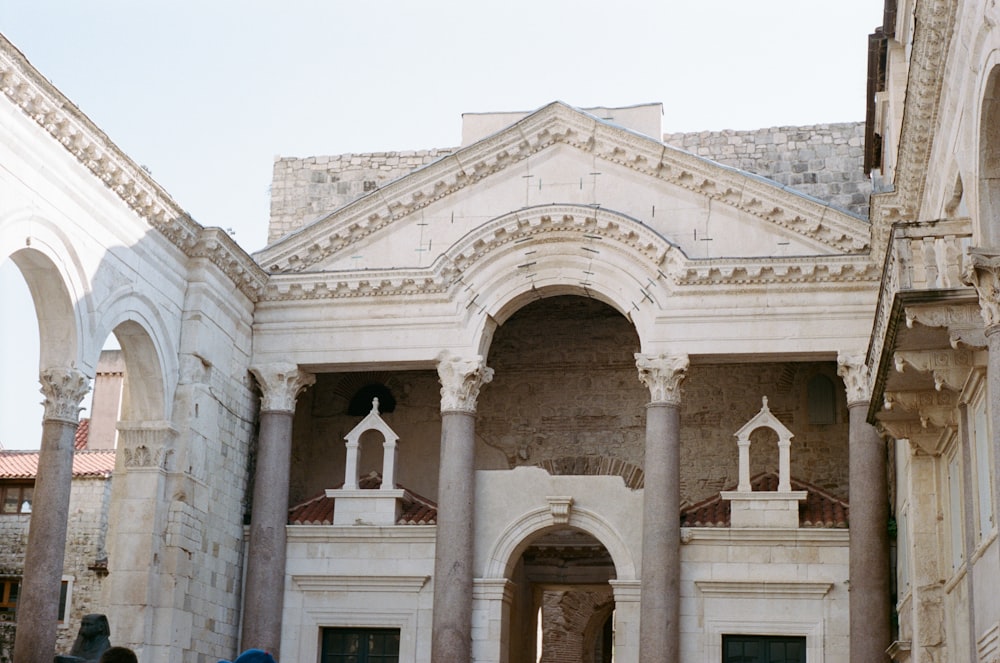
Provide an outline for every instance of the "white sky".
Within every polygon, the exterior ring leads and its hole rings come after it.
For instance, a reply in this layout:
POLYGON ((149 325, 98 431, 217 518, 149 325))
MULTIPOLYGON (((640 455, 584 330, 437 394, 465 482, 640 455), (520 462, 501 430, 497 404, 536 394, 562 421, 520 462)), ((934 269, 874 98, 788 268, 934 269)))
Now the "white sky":
MULTIPOLYGON (((274 157, 452 147, 459 145, 462 112, 531 110, 557 99, 576 106, 623 105, 661 101, 664 105, 664 132, 737 129, 863 120, 868 35, 882 22, 882 0, 620 0, 613 2, 546 0, 271 0, 141 0, 0 0, 0 30, 44 74, 203 225, 231 228, 241 246, 252 252, 264 246, 269 208, 268 190, 274 157)), ((0 327, 0 443, 6 449, 37 448, 40 438, 37 329, 26 287, 9 260, 0 265, 0 295, 7 318, 0 327)))

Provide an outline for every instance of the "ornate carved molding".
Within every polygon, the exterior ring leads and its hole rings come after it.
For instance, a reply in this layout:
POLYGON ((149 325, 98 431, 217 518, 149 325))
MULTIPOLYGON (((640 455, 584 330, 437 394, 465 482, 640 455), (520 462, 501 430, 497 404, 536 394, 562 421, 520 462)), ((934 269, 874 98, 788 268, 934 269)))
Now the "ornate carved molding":
POLYGON ((165 470, 169 469, 169 459, 173 456, 172 439, 176 432, 168 422, 136 423, 127 422, 120 422, 118 428, 121 442, 119 448, 122 455, 124 466, 129 469, 158 469, 165 470))
POLYGON ((271 363, 251 367, 250 370, 256 379, 262 390, 261 410, 265 412, 294 412, 296 399, 305 388, 314 384, 316 380, 316 375, 299 370, 297 364, 287 363, 271 363))
POLYGON ((667 403, 673 405, 680 405, 680 387, 690 363, 689 356, 685 354, 665 354, 651 355, 636 353, 635 357, 639 380, 650 390, 651 398, 651 403, 667 403))
POLYGON ((486 366, 482 357, 463 358, 444 354, 440 359, 437 367, 441 389, 441 412, 456 411, 475 413, 478 396, 482 386, 493 380, 493 369, 486 366))
POLYGON ((987 329, 987 333, 992 333, 1000 323, 1000 255, 988 252, 981 249, 970 249, 969 253, 970 261, 966 273, 966 282, 975 288, 979 298, 982 318, 987 329))
POLYGON ((79 421, 80 404, 90 389, 90 381, 88 377, 78 370, 73 368, 49 368, 40 373, 41 392, 45 397, 43 403, 44 410, 43 419, 67 423, 76 425, 79 421))
POLYGON ((207 242, 217 244, 209 257, 249 299, 255 301, 266 280, 266 273, 223 231, 217 228, 202 228, 153 179, 149 174, 130 159, 101 130, 35 69, 11 43, 0 36, 0 92, 59 143, 130 208, 188 256, 197 256, 199 244, 207 242))
POLYGON ((905 106, 903 114, 894 185, 895 192, 873 197, 872 221, 878 228, 875 250, 880 252, 891 224, 900 220, 917 218, 923 196, 925 175, 931 152, 941 93, 946 58, 951 37, 955 10, 958 4, 956 0, 922 0, 915 3, 914 30, 909 62, 905 106))
POLYGON ((940 391, 944 388, 957 392, 961 391, 975 363, 973 353, 968 350, 924 350, 922 351, 897 351, 894 356, 896 371, 901 373, 906 370, 906 366, 910 366, 920 372, 931 373, 933 377, 936 391, 940 391))
POLYGON ((936 455, 941 452, 941 446, 947 438, 947 431, 957 426, 957 393, 950 391, 920 390, 909 391, 886 392, 883 412, 879 416, 880 423, 885 430, 896 439, 908 439, 927 454, 936 455))
POLYGON ((927 327, 939 327, 948 329, 950 346, 955 350, 963 346, 967 348, 986 348, 987 344, 985 337, 981 307, 971 302, 948 301, 939 303, 915 304, 904 306, 905 327, 912 329, 917 323, 927 327))
POLYGON ((339 209, 313 226, 324 227, 324 237, 317 232, 301 233, 257 254, 262 264, 273 273, 298 273, 446 196, 502 170, 556 143, 568 145, 601 159, 612 162, 711 199, 715 203, 727 205, 838 253, 865 253, 870 245, 870 227, 859 219, 813 199, 733 168, 727 168, 650 138, 643 137, 557 102, 540 110, 498 134, 464 148, 339 209))
POLYGON ((869 288, 879 277, 878 268, 867 255, 849 255, 777 258, 770 257, 697 260, 687 258, 681 250, 637 220, 601 209, 569 205, 551 205, 525 209, 503 215, 481 226, 453 246, 432 265, 421 269, 402 269, 285 273, 272 275, 262 298, 273 301, 376 297, 409 297, 415 295, 444 295, 473 266, 488 256, 516 245, 520 251, 537 243, 599 241, 604 247, 628 256, 632 262, 641 262, 647 273, 656 279, 667 279, 677 287, 711 287, 714 293, 725 287, 744 289, 749 286, 768 286, 777 284, 791 288, 828 284, 847 289, 869 288))
POLYGON ((844 381, 847 393, 847 404, 866 403, 870 401, 872 393, 872 374, 863 354, 851 354, 842 351, 838 356, 838 374, 844 381))

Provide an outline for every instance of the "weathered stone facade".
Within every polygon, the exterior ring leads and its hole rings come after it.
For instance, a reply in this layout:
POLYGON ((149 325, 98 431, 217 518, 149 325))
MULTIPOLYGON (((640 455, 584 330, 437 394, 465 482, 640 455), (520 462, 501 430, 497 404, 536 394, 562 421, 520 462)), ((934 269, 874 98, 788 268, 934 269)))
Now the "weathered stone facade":
POLYGON ((865 127, 863 122, 845 123, 773 127, 763 129, 710 131, 664 134, 664 142, 717 162, 756 174, 812 196, 864 218, 868 217, 869 199, 873 185, 863 170, 865 127))

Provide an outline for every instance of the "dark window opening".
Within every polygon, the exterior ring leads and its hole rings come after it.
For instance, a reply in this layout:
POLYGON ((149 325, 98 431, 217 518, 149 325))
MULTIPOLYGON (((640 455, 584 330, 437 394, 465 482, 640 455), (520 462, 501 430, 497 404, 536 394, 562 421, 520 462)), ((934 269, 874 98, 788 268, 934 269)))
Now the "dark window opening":
POLYGON ((723 653, 721 663, 806 663, 806 638, 802 636, 770 636, 748 635, 722 635, 722 642, 723 653))
MULTIPOLYGON (((16 622, 16 608, 20 590, 20 578, 2 578, 0 582, 0 622, 16 622)), ((63 579, 60 586, 60 594, 58 610, 58 622, 63 623, 66 619, 67 599, 69 582, 63 579)))
POLYGON ((358 390, 351 399, 348 408, 348 416, 365 416, 371 412, 374 398, 378 398, 379 402, 378 407, 380 414, 390 413, 395 410, 396 402, 389 388, 381 384, 374 383, 365 386, 358 390))
POLYGON ((323 628, 322 633, 322 644, 321 663, 399 663, 400 629, 323 628))

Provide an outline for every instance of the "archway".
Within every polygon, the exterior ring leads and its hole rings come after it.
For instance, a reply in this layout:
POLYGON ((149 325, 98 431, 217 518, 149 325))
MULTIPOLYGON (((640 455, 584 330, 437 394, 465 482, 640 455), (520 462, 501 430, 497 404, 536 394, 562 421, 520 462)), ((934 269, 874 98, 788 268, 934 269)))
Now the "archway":
POLYGON ((981 245, 989 247, 1000 245, 1000 64, 990 70, 984 90, 981 111, 979 137, 979 225, 981 245))
POLYGON ((543 532, 533 539, 521 554, 513 571, 512 580, 518 588, 511 609, 511 641, 520 641, 521 647, 511 647, 509 663, 610 663, 613 644, 613 593, 609 581, 616 578, 614 563, 606 548, 590 534, 568 527, 560 527, 543 532))

